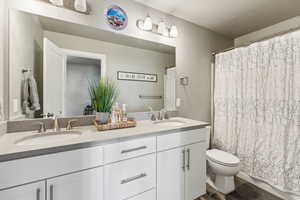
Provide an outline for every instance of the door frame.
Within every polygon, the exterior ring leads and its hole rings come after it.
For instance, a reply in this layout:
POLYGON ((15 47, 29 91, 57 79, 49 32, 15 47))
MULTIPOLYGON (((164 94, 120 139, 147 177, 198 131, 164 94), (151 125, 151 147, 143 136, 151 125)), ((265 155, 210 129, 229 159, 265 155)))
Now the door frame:
POLYGON ((104 54, 94 53, 82 51, 67 49, 61 48, 64 54, 63 73, 63 85, 62 92, 63 90, 62 101, 62 110, 63 110, 62 114, 64 117, 65 113, 65 93, 66 89, 67 73, 66 74, 67 68, 67 57, 69 56, 86 58, 95 59, 100 61, 100 73, 101 79, 105 77, 107 72, 107 70, 106 55, 104 54))

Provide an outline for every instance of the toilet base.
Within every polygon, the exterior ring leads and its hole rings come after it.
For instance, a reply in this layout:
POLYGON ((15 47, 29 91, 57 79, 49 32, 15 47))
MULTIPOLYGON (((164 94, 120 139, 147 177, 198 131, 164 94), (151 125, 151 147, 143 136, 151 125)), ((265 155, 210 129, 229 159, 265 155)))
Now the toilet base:
POLYGON ((215 181, 215 185, 217 190, 224 194, 228 194, 234 191, 235 189, 234 176, 225 176, 217 175, 215 181))

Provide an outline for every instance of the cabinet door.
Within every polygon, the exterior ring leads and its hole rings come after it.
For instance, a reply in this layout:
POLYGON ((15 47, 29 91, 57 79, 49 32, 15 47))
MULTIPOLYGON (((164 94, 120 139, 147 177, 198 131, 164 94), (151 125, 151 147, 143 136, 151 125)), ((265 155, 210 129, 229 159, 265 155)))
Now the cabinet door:
POLYGON ((95 168, 71 174, 62 176, 47 180, 47 200, 103 200, 103 168, 95 168))
POLYGON ((42 182, 34 183, 12 188, 10 189, 0 191, 0 199, 3 200, 45 200, 45 183, 43 180, 42 182))
POLYGON ((65 56, 62 50, 55 44, 51 41, 44 37, 43 62, 43 93, 44 113, 53 113, 58 115, 60 114, 64 114, 63 111, 64 85, 64 78, 65 72, 64 70, 65 56))
POLYGON ((197 143, 185 147, 186 151, 186 164, 185 185, 185 200, 193 200, 205 194, 206 192, 206 154, 205 143, 197 143))
POLYGON ((157 200, 184 200, 184 167, 185 163, 184 158, 184 150, 185 149, 181 148, 174 149, 158 153, 157 158, 157 200))

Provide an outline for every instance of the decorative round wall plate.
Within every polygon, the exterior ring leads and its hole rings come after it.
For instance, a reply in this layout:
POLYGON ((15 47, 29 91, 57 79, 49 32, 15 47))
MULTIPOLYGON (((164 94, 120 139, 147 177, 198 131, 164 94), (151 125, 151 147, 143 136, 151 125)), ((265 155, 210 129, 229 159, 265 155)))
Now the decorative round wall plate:
POLYGON ((106 21, 111 28, 115 30, 122 30, 126 28, 128 22, 128 18, 126 13, 123 9, 118 6, 114 5, 108 7, 105 12, 106 21))

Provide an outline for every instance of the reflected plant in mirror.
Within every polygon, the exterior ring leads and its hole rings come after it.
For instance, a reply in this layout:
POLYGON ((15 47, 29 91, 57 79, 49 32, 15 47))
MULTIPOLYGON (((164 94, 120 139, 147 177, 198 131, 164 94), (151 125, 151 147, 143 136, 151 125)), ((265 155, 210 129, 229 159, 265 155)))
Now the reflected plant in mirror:
POLYGON ((103 124, 107 123, 109 119, 110 114, 112 110, 112 107, 118 95, 118 90, 114 83, 108 79, 102 79, 98 81, 91 81, 90 83, 89 90, 91 101, 91 105, 94 110, 95 110, 96 114, 96 121, 97 121, 103 124))

